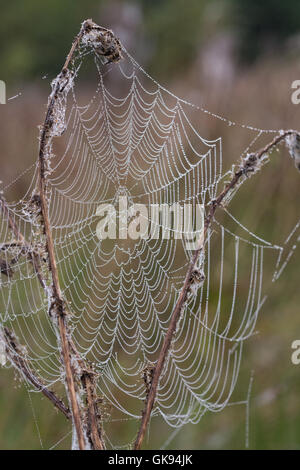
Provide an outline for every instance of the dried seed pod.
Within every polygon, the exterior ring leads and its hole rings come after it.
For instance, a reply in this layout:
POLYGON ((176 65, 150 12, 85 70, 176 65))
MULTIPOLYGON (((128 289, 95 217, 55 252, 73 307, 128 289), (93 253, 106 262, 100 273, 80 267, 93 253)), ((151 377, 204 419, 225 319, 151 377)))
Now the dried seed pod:
POLYGON ((96 53, 106 58, 106 63, 119 62, 122 58, 122 47, 120 42, 118 38, 114 35, 112 31, 102 27, 100 27, 91 22, 87 25, 85 29, 85 33, 82 39, 82 43, 93 47, 96 53))
POLYGON ((206 278, 203 270, 201 269, 195 268, 192 272, 191 274, 190 283, 189 293, 193 294, 191 295, 196 295, 199 288, 203 286, 204 283, 206 278))

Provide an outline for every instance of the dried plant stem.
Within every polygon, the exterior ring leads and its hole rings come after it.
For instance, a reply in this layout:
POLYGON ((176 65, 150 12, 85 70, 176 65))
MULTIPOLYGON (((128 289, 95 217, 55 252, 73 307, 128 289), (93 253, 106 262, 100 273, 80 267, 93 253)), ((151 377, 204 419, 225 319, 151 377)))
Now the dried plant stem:
POLYGON ((67 419, 71 419, 71 414, 69 409, 59 397, 52 391, 48 389, 31 369, 22 350, 22 346, 19 345, 16 338, 12 332, 7 328, 3 328, 1 332, 1 337, 5 344, 5 353, 7 357, 14 366, 28 382, 32 385, 53 403, 54 406, 64 414, 67 419))
MULTIPOLYGON (((39 390, 48 398, 52 401, 55 406, 69 419, 71 418, 71 414, 68 408, 64 405, 62 401, 56 397, 54 393, 49 391, 34 374, 31 370, 26 360, 22 355, 21 346, 18 344, 14 334, 6 328, 3 331, 3 338, 6 344, 6 353, 11 361, 15 366, 28 381, 39 390)), ((12 245, 24 247, 25 252, 27 252, 32 263, 41 285, 45 290, 46 284, 41 272, 39 258, 18 228, 16 224, 10 215, 8 206, 4 199, 0 197, 0 204, 1 210, 8 222, 9 226, 16 238, 18 243, 14 243, 12 245)), ((11 246, 10 244, 6 244, 7 248, 11 246)))
POLYGON ((46 241, 46 250, 48 254, 49 266, 53 282, 52 287, 53 302, 52 306, 58 323, 62 354, 66 377, 67 388, 72 411, 72 415, 77 435, 79 448, 84 451, 86 444, 83 431, 84 421, 87 426, 87 434, 89 435, 93 449, 102 450, 105 448, 104 442, 98 424, 98 417, 95 412, 96 388, 93 377, 80 356, 70 338, 67 323, 67 316, 60 286, 51 227, 49 216, 47 193, 47 160, 49 157, 49 149, 52 138, 51 131, 54 119, 55 105, 59 97, 59 93, 61 85, 61 81, 67 73, 70 64, 84 34, 94 28, 100 28, 91 20, 86 20, 83 23, 80 31, 73 43, 65 62, 61 72, 58 76, 55 88, 52 93, 48 106, 45 120, 41 133, 39 155, 39 182, 40 204, 43 224, 46 241), (87 417, 83 418, 77 398, 74 372, 71 363, 71 357, 77 363, 81 370, 81 380, 87 399, 87 417))
POLYGON ((105 450, 105 446, 98 423, 97 407, 96 402, 95 389, 93 377, 93 374, 88 371, 82 375, 83 386, 86 391, 87 407, 88 412, 87 415, 89 434, 91 439, 94 450, 105 450))
POLYGON ((72 415, 77 435, 79 449, 85 450, 85 442, 79 405, 77 399, 74 378, 71 363, 70 350, 67 335, 66 314, 59 281, 55 255, 52 233, 50 225, 46 192, 45 163, 45 149, 47 142, 47 133, 51 119, 55 102, 53 98, 48 109, 41 138, 39 157, 39 181, 40 201, 44 228, 46 240, 46 248, 49 259, 49 267, 52 278, 52 283, 53 309, 57 319, 61 344, 61 348, 65 370, 66 379, 69 398, 72 410, 72 415))
MULTIPOLYGON (((86 20, 74 40, 63 67, 56 80, 55 86, 51 93, 45 118, 40 137, 39 158, 39 203, 41 214, 41 224, 43 228, 46 241, 46 250, 52 283, 51 287, 52 301, 49 314, 56 323, 60 340, 60 346, 66 381, 66 386, 71 409, 69 416, 73 420, 76 431, 79 449, 84 451, 88 446, 88 438, 93 449, 104 450, 105 446, 99 423, 100 419, 96 404, 97 398, 94 372, 88 368, 73 344, 67 322, 67 313, 60 286, 48 206, 47 179, 48 161, 50 157, 53 136, 51 131, 55 118, 55 106, 61 92, 64 88, 63 82, 68 73, 69 67, 84 35, 93 29, 103 30, 91 20, 86 20), (86 397, 86 410, 80 408, 77 397, 77 388, 82 386, 86 397), (73 363, 78 366, 76 373, 72 365, 73 363), (84 435, 84 428, 88 432, 84 435)), ((19 230, 9 212, 9 207, 0 196, 0 208, 7 220, 9 226, 16 238, 16 245, 20 245, 28 255, 41 285, 48 295, 48 288, 42 273, 39 255, 19 230)), ((10 359, 31 384, 40 390, 54 402, 53 395, 43 387, 30 370, 26 361, 21 355, 17 360, 15 356, 10 359)), ((1 260, 1 272, 10 276, 12 268, 1 260)), ((2 245, 0 249, 5 250, 12 246, 15 242, 2 245)), ((59 398, 56 405, 64 413, 64 407, 59 405, 59 398)))
POLYGON ((69 338, 69 343, 72 356, 75 358, 81 370, 81 381, 86 395, 87 411, 87 415, 85 418, 87 426, 88 434, 91 441, 92 447, 95 450, 105 450, 105 443, 102 434, 100 424, 100 416, 98 416, 97 407, 97 398, 95 378, 96 374, 93 370, 87 368, 87 367, 76 348, 71 338, 69 338))
MULTIPOLYGON (((68 339, 68 331, 65 308, 60 286, 56 261, 51 227, 49 217, 49 213, 47 195, 47 184, 46 173, 48 153, 48 146, 52 136, 50 132, 53 122, 55 105, 58 98, 58 93, 61 83, 57 80, 56 87, 53 91, 48 107, 44 123, 41 134, 39 153, 39 182, 40 204, 44 229, 46 240, 46 250, 48 254, 49 262, 49 268, 51 273, 53 284, 52 282, 53 308, 57 319, 60 338, 62 355, 65 371, 67 388, 72 412, 72 416, 77 435, 78 445, 80 450, 84 450, 86 446, 83 429, 82 418, 76 392, 74 373, 71 364, 71 356, 70 347, 68 339)), ((84 33, 84 24, 79 33, 75 39, 66 60, 62 70, 62 75, 67 70, 70 63, 84 33)))
MULTIPOLYGON (((48 390, 31 370, 23 354, 21 346, 18 344, 14 334, 7 329, 3 329, 3 338, 6 344, 6 353, 10 360, 19 371, 26 379, 30 383, 39 391, 41 391, 68 419, 72 418, 70 411, 60 399, 52 392, 48 390)), ((88 416, 87 421, 88 428, 94 450, 102 450, 106 448, 99 428, 97 423, 98 421, 95 411, 95 403, 96 399, 95 392, 95 386, 92 372, 86 370, 86 366, 80 357, 73 343, 69 338, 68 340, 73 356, 74 354, 83 372, 82 382, 87 396, 87 412, 88 416)), ((28 243, 11 216, 9 212, 9 208, 5 200, 0 197, 0 204, 1 210, 18 242, 6 243, 1 245, 0 249, 5 251, 13 246, 23 248, 25 254, 27 254, 39 279, 41 286, 46 289, 46 282, 42 274, 40 266, 39 255, 34 252, 34 248, 28 243)), ((64 336, 64 330, 60 333, 64 336)), ((7 265, 6 270, 11 268, 7 265)))
MULTIPOLYGON (((207 234, 213 221, 217 208, 220 208, 225 197, 237 184, 242 176, 245 175, 246 166, 242 165, 216 199, 212 203, 204 223, 204 227, 202 235, 197 248, 194 253, 189 265, 183 286, 171 317, 170 323, 161 349, 158 358, 149 392, 146 398, 145 406, 143 412, 140 426, 134 446, 134 450, 139 450, 142 445, 156 397, 160 377, 170 349, 171 344, 181 312, 187 299, 187 295, 191 285, 192 277, 191 275, 202 250, 203 250, 207 234)), ((260 161, 264 155, 268 153, 289 135, 295 134, 295 131, 286 131, 277 136, 263 148, 255 153, 256 161, 260 161)))

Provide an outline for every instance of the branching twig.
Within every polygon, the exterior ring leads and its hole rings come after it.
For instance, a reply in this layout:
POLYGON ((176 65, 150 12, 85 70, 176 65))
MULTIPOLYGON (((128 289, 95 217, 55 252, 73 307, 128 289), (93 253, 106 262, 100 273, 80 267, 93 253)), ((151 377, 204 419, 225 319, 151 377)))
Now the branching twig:
POLYGON ((77 398, 74 374, 70 358, 74 358, 81 369, 81 378, 87 397, 88 421, 88 429, 94 448, 103 449, 104 445, 102 438, 98 431, 93 400, 95 393, 95 385, 90 375, 84 372, 88 369, 71 343, 67 323, 65 305, 60 286, 51 227, 49 217, 47 194, 47 173, 51 150, 51 143, 53 136, 51 132, 55 121, 55 107, 68 82, 69 67, 84 35, 88 35, 93 30, 100 31, 97 37, 96 46, 92 44, 96 52, 108 57, 112 61, 118 61, 120 58, 118 41, 110 31, 101 28, 90 20, 85 20, 82 25, 81 29, 74 41, 61 72, 57 77, 49 102, 45 120, 41 133, 39 155, 39 187, 42 222, 46 239, 46 250, 48 254, 49 267, 53 281, 52 290, 53 301, 52 306, 58 325, 62 353, 66 376, 67 387, 80 450, 85 449, 86 445, 83 430, 83 422, 77 398))
MULTIPOLYGON (((99 418, 96 403, 97 402, 95 376, 94 371, 90 370, 73 344, 68 326, 68 314, 60 286, 48 206, 48 183, 47 179, 53 137, 58 135, 56 131, 56 106, 62 96, 66 96, 69 81, 73 76, 69 69, 82 40, 93 47, 96 54, 106 57, 109 62, 115 62, 121 59, 121 46, 111 31, 101 28, 90 20, 86 20, 75 39, 61 71, 54 82, 40 136, 39 159, 39 204, 46 245, 47 259, 52 282, 51 289, 52 301, 49 314, 57 327, 60 339, 60 346, 66 380, 66 387, 70 404, 70 409, 51 391, 46 388, 41 381, 30 369, 26 356, 13 333, 6 328, 0 330, 1 338, 5 344, 5 352, 10 361, 31 384, 45 395, 67 418, 73 420, 76 431, 79 449, 87 449, 89 439, 93 449, 103 450, 105 446, 99 423, 99 418), (86 410, 81 409, 77 393, 79 386, 86 394, 86 410), (95 41, 90 33, 95 31, 99 33, 95 41)), ((154 405, 161 375, 165 364, 181 313, 186 302, 193 278, 192 274, 204 246, 217 209, 221 207, 227 195, 237 187, 242 177, 256 171, 262 158, 289 135, 297 133, 294 131, 285 131, 262 149, 253 154, 238 167, 231 180, 217 198, 211 202, 205 221, 201 238, 189 264, 184 283, 171 316, 171 320, 160 351, 156 365, 151 372, 151 379, 148 384, 148 375, 146 380, 147 393, 139 431, 134 446, 136 450, 141 448, 154 405)), ((20 246, 32 264, 42 288, 49 294, 46 280, 41 267, 41 258, 37 250, 27 241, 10 214, 9 208, 4 199, 0 197, 0 209, 16 239, 13 243, 1 244, 0 249, 5 251, 14 246, 20 246)), ((0 259, 1 273, 9 277, 13 274, 10 262, 0 259)))
MULTIPOLYGON (((13 333, 5 328, 3 336, 7 347, 7 355, 13 364, 23 375, 26 379, 52 401, 58 409, 66 415, 66 410, 68 410, 68 418, 72 418, 70 411, 66 408, 64 404, 60 404, 60 400, 56 398, 54 394, 44 387, 39 380, 30 369, 20 347, 13 333)), ((20 247, 25 254, 27 253, 36 273, 41 285, 45 290, 47 295, 46 283, 41 271, 39 257, 20 231, 17 225, 9 213, 9 208, 4 199, 0 197, 0 204, 1 210, 17 240, 11 243, 7 243, 1 244, 0 251, 6 251, 13 247, 20 247)), ((91 431, 89 433, 92 437, 92 442, 96 450, 106 448, 100 434, 96 433, 97 426, 93 423, 95 418, 94 409, 95 405, 90 398, 94 395, 93 386, 93 379, 85 372, 83 384, 86 390, 87 398, 87 403, 89 419, 87 421, 88 428, 91 427, 91 431)), ((72 341, 63 336, 68 343, 68 347, 71 348, 72 353, 80 364, 83 371, 87 368, 80 357, 72 341)), ((12 274, 11 266, 4 260, 0 260, 1 273, 10 277, 12 274)))
MULTIPOLYGON (((39 153, 39 192, 38 201, 40 213, 40 221, 45 235, 47 259, 52 282, 51 289, 52 301, 49 314, 57 323, 60 340, 62 358, 65 371, 67 390, 71 409, 70 414, 75 426, 79 448, 83 450, 88 447, 84 432, 85 425, 93 449, 104 449, 105 447, 100 428, 96 405, 96 386, 93 374, 86 365, 72 342, 67 322, 67 313, 60 286, 49 214, 47 190, 47 177, 53 137, 59 135, 55 132, 56 116, 56 104, 62 97, 67 95, 73 74, 68 69, 85 35, 85 44, 94 48, 95 54, 103 56, 110 62, 118 62, 121 58, 121 47, 119 42, 112 32, 95 24, 92 20, 85 20, 73 43, 62 69, 53 84, 52 92, 49 99, 45 120, 41 130, 39 153), (83 387, 86 397, 86 410, 81 410, 77 398, 77 387, 83 387)), ((41 285, 45 291, 49 295, 47 284, 41 269, 40 256, 35 250, 34 246, 28 243, 10 214, 9 208, 4 199, 0 197, 0 208, 16 238, 15 242, 0 245, 2 250, 6 251, 15 246, 20 246, 31 262, 41 285)), ((16 354, 9 357, 13 363, 29 381, 53 401, 53 397, 40 383, 30 370, 25 359, 16 354)), ((6 262, 1 260, 1 273, 11 276, 11 267, 6 262)), ((10 337, 7 331, 6 338, 13 338, 13 333, 10 337)), ((63 407, 59 407, 63 412, 63 407)))
POLYGON ((5 347, 5 354, 8 359, 27 381, 32 385, 52 402, 54 406, 58 409, 64 414, 67 419, 71 419, 71 414, 69 409, 59 397, 52 391, 48 389, 31 369, 25 356, 22 346, 19 345, 16 337, 9 329, 5 327, 2 331, 0 329, 0 338, 4 341, 5 347))
POLYGON ((171 317, 170 323, 161 349, 159 355, 152 379, 150 390, 146 398, 145 407, 142 413, 142 417, 140 426, 134 446, 134 450, 140 450, 147 428, 156 397, 160 377, 170 349, 171 342, 173 338, 180 315, 187 299, 187 295, 191 285, 192 278, 192 273, 195 267, 197 261, 204 247, 207 234, 212 223, 217 209, 222 206, 222 203, 229 192, 235 188, 242 176, 246 175, 255 169, 255 167, 267 153, 275 147, 289 135, 297 133, 294 131, 286 131, 279 135, 263 148, 252 155, 252 159, 249 165, 249 160, 245 160, 234 175, 230 181, 219 195, 212 203, 204 223, 204 227, 201 239, 199 240, 198 247, 193 256, 190 262, 183 286, 171 317))
POLYGON ((67 388, 72 411, 72 415, 77 435, 79 449, 84 450, 86 446, 83 429, 83 424, 77 397, 74 376, 74 372, 71 365, 71 358, 70 347, 68 339, 68 332, 65 307, 60 286, 55 255, 54 245, 49 217, 49 213, 47 195, 47 180, 46 175, 47 171, 48 149, 52 139, 50 131, 53 125, 54 121, 55 104, 59 98, 59 93, 62 79, 66 74, 70 63, 73 58, 74 54, 80 43, 85 31, 85 24, 84 22, 81 29, 74 41, 61 72, 58 76, 55 87, 52 93, 48 106, 45 119, 40 138, 39 161, 39 183, 40 203, 45 236, 46 238, 46 248, 49 259, 49 267, 52 278, 52 293, 54 301, 52 306, 57 319, 60 338, 62 355, 65 369, 67 388))

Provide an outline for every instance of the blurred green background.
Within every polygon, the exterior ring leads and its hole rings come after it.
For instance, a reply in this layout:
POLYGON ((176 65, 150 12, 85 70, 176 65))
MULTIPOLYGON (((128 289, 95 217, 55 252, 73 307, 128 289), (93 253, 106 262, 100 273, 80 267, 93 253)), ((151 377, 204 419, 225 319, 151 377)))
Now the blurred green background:
MULTIPOLYGON (((6 81, 8 97, 23 94, 0 109, 0 177, 6 185, 36 160, 38 125, 42 122, 51 79, 58 73, 72 40, 84 19, 91 18, 96 22, 115 31, 130 52, 152 76, 178 95, 238 122, 244 122, 262 128, 300 128, 299 107, 291 103, 291 83, 300 78, 300 10, 298 1, 259 0, 165 0, 107 1, 36 0, 1 2, 0 49, 0 79, 6 81)), ((246 343, 240 379, 238 383, 236 400, 246 400, 251 370, 254 374, 249 413, 249 447, 253 449, 282 449, 300 448, 300 367, 291 363, 291 343, 300 336, 298 251, 278 282, 269 288, 269 297, 261 312, 257 326, 259 333, 246 343)), ((297 220, 299 210, 300 178, 283 148, 260 177, 249 180, 234 208, 239 219, 254 231, 278 243, 283 241, 297 220)), ((50 448, 62 438, 66 437, 56 448, 69 448, 68 424, 37 394, 29 394, 11 370, 0 370, 0 449, 27 449, 50 448)), ((207 414, 197 426, 190 425, 180 431, 169 444, 169 448, 194 449, 245 449, 246 421, 246 407, 242 404, 229 407, 221 413, 207 414)), ((166 426, 152 423, 149 447, 158 448, 166 441, 171 432, 166 426)), ((234 146, 229 143, 223 164, 228 168, 237 157, 234 146)), ((25 177, 17 182, 15 198, 24 193, 27 182, 25 177)), ((208 133, 214 135, 217 130, 217 123, 208 133)), ((267 275, 273 268, 266 266, 267 275)))

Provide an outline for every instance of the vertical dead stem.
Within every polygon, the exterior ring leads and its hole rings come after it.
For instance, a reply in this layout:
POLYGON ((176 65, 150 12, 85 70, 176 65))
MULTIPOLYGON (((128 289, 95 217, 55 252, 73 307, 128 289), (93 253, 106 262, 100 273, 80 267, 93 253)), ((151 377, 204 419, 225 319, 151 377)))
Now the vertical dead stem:
POLYGON ((89 32, 93 29, 98 30, 103 30, 90 20, 86 20, 82 25, 81 29, 74 41, 61 72, 58 77, 49 102, 45 120, 41 133, 39 155, 39 187, 41 211, 46 241, 46 250, 48 254, 49 266, 52 278, 52 293, 53 299, 52 310, 57 320, 60 338, 62 355, 65 369, 68 394, 77 435, 79 448, 83 450, 86 446, 83 429, 85 421, 88 427, 87 432, 91 437, 92 444, 95 449, 104 449, 104 444, 98 429, 94 400, 96 395, 95 390, 95 384, 91 375, 86 373, 87 368, 72 344, 70 342, 70 337, 67 324, 67 319, 64 301, 62 297, 57 268, 51 226, 49 218, 49 212, 47 194, 47 160, 50 157, 49 152, 52 138, 51 129, 54 123, 55 115, 55 106, 58 99, 60 91, 64 86, 62 82, 67 75, 69 65, 72 61, 82 39, 85 33, 89 32), (83 385, 87 398, 87 409, 88 419, 83 418, 77 398, 72 358, 81 370, 81 383, 77 386, 83 385))
MULTIPOLYGON (((185 304, 187 298, 187 294, 191 285, 192 276, 191 275, 201 252, 204 248, 206 237, 214 218, 217 208, 221 207, 225 197, 238 183, 242 176, 254 170, 247 163, 243 163, 239 168, 230 181, 216 199, 212 202, 207 216, 205 220, 202 237, 199 241, 199 247, 195 252, 190 262, 182 289, 172 314, 170 324, 168 329, 161 349, 159 355, 155 369, 149 393, 146 398, 145 407, 142 413, 142 417, 140 426, 134 446, 135 451, 140 449, 147 429, 156 397, 159 381, 163 368, 165 362, 169 352, 171 344, 181 312, 185 304)), ((260 161, 265 154, 266 154, 287 137, 288 135, 295 134, 295 131, 286 131, 275 138, 263 148, 254 154, 253 167, 260 161)))
MULTIPOLYGON (((50 157, 47 152, 47 146, 51 139, 50 130, 53 124, 54 110, 55 104, 58 97, 58 92, 60 85, 59 79, 57 81, 56 88, 53 92, 48 107, 40 139, 39 160, 39 183, 40 203, 45 236, 46 238, 46 250, 48 254, 49 266, 52 278, 52 295, 53 299, 52 308, 56 316, 57 320, 61 344, 61 351, 65 370, 67 389, 72 412, 72 416, 77 435, 79 449, 83 451, 86 447, 83 430, 82 419, 76 393, 74 377, 74 372, 71 365, 71 360, 70 349, 68 339, 68 333, 65 308, 60 286, 57 267, 53 240, 49 217, 49 213, 47 195, 46 169, 47 165, 46 159, 50 157)), ((66 70, 81 39, 84 32, 83 27, 75 40, 62 70, 66 70)))
MULTIPOLYGON (((82 25, 81 29, 74 41, 61 71, 54 83, 40 137, 39 158, 39 202, 41 213, 41 222, 44 231, 49 268, 52 280, 51 290, 52 300, 49 314, 57 324, 60 341, 61 352, 65 373, 66 386, 71 410, 69 411, 60 399, 52 392, 47 389, 30 369, 25 356, 22 358, 22 352, 12 332, 5 330, 4 335, 10 360, 26 379, 52 401, 68 418, 72 418, 76 431, 78 444, 80 451, 90 447, 96 450, 104 450, 105 446, 99 423, 101 419, 98 415, 95 375, 87 366, 85 362, 81 357, 71 339, 67 322, 67 313, 60 286, 51 225, 49 217, 47 186, 47 173, 51 150, 52 140, 56 133, 52 131, 55 121, 55 106, 65 88, 69 77, 68 73, 69 67, 84 35, 94 30, 99 34, 95 53, 105 56, 109 62, 118 62, 121 58, 121 47, 119 42, 112 32, 95 24, 92 20, 85 20, 82 25), (86 396, 86 408, 81 409, 78 400, 79 394, 76 390, 81 386, 86 396), (72 365, 76 364, 76 374, 72 365)), ((42 273, 39 254, 35 251, 35 247, 26 241, 9 212, 9 208, 5 201, 0 196, 0 208, 16 238, 16 243, 20 245, 31 262, 42 287, 48 296, 47 284, 42 273)), ((3 265, 2 273, 10 275, 10 266, 3 265)), ((8 248, 12 244, 6 243, 8 248)))

